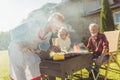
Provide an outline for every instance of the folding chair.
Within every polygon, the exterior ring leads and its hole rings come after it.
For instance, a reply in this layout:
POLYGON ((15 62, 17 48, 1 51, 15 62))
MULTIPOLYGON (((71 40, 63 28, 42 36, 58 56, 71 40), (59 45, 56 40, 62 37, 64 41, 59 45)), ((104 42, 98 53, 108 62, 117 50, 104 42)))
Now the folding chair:
POLYGON ((108 71, 109 71, 110 69, 115 70, 117 69, 110 68, 110 63, 114 63, 117 64, 118 68, 119 66, 119 70, 116 71, 120 71, 120 64, 118 62, 117 57, 118 51, 119 53, 118 46, 120 35, 120 31, 107 31, 103 33, 106 35, 104 36, 106 36, 109 43, 109 58, 105 63, 101 64, 105 66, 104 67, 102 66, 101 65, 101 69, 105 69, 106 70, 104 80, 108 79, 107 78, 108 71))
MULTIPOLYGON (((120 31, 106 31, 106 32, 104 32, 105 35, 109 43, 109 57, 108 60, 103 63, 102 62, 101 69, 105 69, 107 71, 105 72, 105 77, 104 77, 104 80, 106 80, 107 79, 107 74, 108 74, 108 72, 111 69, 112 70, 120 71, 120 70, 116 69, 110 67, 110 63, 116 63, 120 69, 120 64, 118 63, 118 60, 117 60, 117 54, 118 54, 119 50, 118 50, 118 43, 119 43, 120 31), (102 65, 103 65, 103 66, 102 65)), ((91 70, 92 73, 93 75, 94 80, 97 80, 98 79, 99 73, 97 75, 94 72, 93 70, 91 70), (95 75, 96 75, 96 76, 95 75)))

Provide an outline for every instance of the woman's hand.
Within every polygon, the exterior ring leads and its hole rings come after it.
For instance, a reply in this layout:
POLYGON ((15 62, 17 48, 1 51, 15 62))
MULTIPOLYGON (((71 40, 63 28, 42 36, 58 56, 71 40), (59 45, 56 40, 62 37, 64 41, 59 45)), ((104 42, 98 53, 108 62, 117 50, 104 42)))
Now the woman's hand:
POLYGON ((52 49, 54 52, 61 52, 60 48, 57 46, 53 46, 52 49))

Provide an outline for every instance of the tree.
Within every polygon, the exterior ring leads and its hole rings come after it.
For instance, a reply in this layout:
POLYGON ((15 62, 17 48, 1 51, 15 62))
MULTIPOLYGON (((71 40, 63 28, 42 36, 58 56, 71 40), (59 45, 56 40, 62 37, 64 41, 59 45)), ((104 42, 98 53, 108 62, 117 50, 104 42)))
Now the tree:
POLYGON ((7 50, 8 48, 8 46, 10 42, 10 32, 0 32, 0 50, 7 50))
POLYGON ((102 32, 107 31, 111 31, 115 30, 113 17, 112 12, 110 8, 110 6, 108 0, 102 0, 102 7, 100 15, 100 32, 104 33, 102 32))

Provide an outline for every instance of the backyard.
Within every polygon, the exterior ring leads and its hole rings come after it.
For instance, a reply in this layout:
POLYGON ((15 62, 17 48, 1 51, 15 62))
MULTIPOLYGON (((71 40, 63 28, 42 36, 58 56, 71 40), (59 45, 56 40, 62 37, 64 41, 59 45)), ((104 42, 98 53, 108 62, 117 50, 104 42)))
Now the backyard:
MULTIPOLYGON (((0 51, 0 80, 9 80, 9 63, 8 52, 6 51, 0 51)), ((108 80, 120 80, 120 73, 117 73, 109 71, 108 74, 108 78, 107 76, 108 80)), ((89 80, 88 77, 88 73, 84 68, 82 71, 82 76, 83 80, 89 80)), ((104 70, 100 70, 100 75, 99 80, 103 80, 103 78, 102 78, 104 74, 104 70)), ((110 67, 111 65, 114 69, 114 67, 117 68, 119 68, 115 65, 117 64, 111 64, 110 67)), ((80 80, 76 77, 75 77, 73 78, 71 79, 73 80, 80 80)), ((75 73, 80 73, 80 71, 79 71, 75 73)), ((120 57, 120 53, 118 56, 119 57, 120 57)), ((58 77, 57 80, 60 80, 58 77)), ((119 59, 118 61, 120 61, 120 58, 119 59)))
POLYGON ((0 51, 0 80, 9 80, 9 63, 8 52, 6 51, 0 51))

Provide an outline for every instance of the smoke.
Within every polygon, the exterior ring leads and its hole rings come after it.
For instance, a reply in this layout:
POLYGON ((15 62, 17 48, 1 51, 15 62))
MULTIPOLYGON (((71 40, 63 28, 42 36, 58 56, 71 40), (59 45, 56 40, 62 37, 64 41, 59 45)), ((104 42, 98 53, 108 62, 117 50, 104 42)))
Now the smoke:
MULTIPOLYGON (((86 35, 86 33, 88 37, 88 25, 89 25, 88 23, 90 22, 89 19, 90 18, 85 18, 83 17, 85 14, 84 10, 84 6, 83 1, 85 0, 64 0, 64 1, 58 4, 57 2, 57 4, 53 3, 48 3, 44 5, 44 6, 39 9, 35 10, 29 14, 28 18, 23 22, 28 24, 26 25, 29 25, 29 33, 34 36, 36 36, 31 33, 35 33, 35 35, 38 31, 40 26, 43 30, 44 29, 50 15, 54 12, 59 12, 64 15, 65 19, 65 25, 64 23, 63 27, 67 28, 68 32, 69 31, 72 43, 73 42, 79 42, 83 40, 83 39, 86 35), (89 22, 87 23, 85 22, 89 22)), ((93 17, 89 17, 91 18, 93 17)))
POLYGON ((83 41, 87 42, 88 41, 84 41, 87 40, 89 36, 89 32, 88 27, 91 22, 93 22, 97 23, 99 20, 99 18, 96 18, 96 16, 85 17, 86 15, 85 7, 86 9, 84 2, 85 4, 85 0, 63 0, 63 2, 56 6, 55 11, 62 13, 65 17, 65 23, 68 25, 66 25, 70 32, 72 37, 70 38, 74 41, 72 42, 76 41, 74 42, 79 42, 83 41))
POLYGON ((61 13, 65 16, 65 21, 67 29, 70 31, 70 36, 72 41, 75 42, 80 42, 80 41, 82 38, 83 37, 79 35, 82 34, 80 32, 84 30, 84 25, 83 27, 84 23, 83 20, 85 19, 81 17, 84 15, 83 9, 85 9, 83 7, 82 0, 66 0, 64 1, 56 7, 56 11, 60 12, 61 13))

